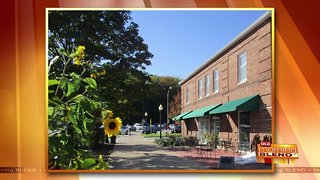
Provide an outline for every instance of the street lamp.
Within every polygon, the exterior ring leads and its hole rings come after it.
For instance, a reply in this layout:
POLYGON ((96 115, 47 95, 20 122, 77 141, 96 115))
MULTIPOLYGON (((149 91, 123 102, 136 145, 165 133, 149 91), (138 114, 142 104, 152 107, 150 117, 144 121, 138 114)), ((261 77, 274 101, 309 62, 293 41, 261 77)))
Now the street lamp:
MULTIPOLYGON (((148 114, 149 113, 145 112, 145 122, 147 122, 147 118, 148 114)), ((149 124, 150 134, 151 132, 151 128, 150 130, 151 126, 150 128, 151 125, 149 124)))
POLYGON ((166 113, 167 117, 167 126, 169 126, 169 95, 171 89, 172 89, 171 85, 168 89, 167 94, 167 115, 166 113))
POLYGON ((161 127, 161 111, 163 110, 163 106, 160 104, 158 108, 159 109, 159 113, 160 117, 159 116, 160 126, 160 140, 162 137, 161 130, 162 132, 161 127))

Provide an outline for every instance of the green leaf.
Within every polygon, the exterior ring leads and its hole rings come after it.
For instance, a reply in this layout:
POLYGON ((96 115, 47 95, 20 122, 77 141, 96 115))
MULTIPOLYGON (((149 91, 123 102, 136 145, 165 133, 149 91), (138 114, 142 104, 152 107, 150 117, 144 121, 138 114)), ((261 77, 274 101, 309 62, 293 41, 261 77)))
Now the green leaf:
POLYGON ((94 121, 93 123, 92 119, 86 118, 85 119, 84 118, 82 122, 84 131, 88 131, 88 129, 90 129, 92 127, 94 127, 94 121), (89 128, 88 127, 89 125, 89 128))
POLYGON ((99 154, 98 161, 99 163, 104 162, 103 158, 101 154, 99 154))
POLYGON ((65 51, 61 51, 62 54, 67 57, 68 56, 66 52, 65 51))
POLYGON ((86 99, 87 97, 84 96, 80 94, 78 95, 73 98, 73 102, 75 102, 79 104, 82 100, 86 99))
POLYGON ((73 126, 75 130, 78 134, 82 134, 82 132, 78 126, 77 125, 73 125, 73 126))
POLYGON ((66 94, 68 89, 67 90, 68 80, 67 78, 62 78, 60 81, 60 87, 63 91, 65 95, 66 94))
POLYGON ((73 93, 77 91, 78 91, 78 88, 79 90, 81 79, 80 81, 79 75, 78 75, 75 73, 71 73, 72 79, 70 80, 66 78, 62 78, 60 81, 60 87, 63 91, 66 97, 68 97, 73 93))
POLYGON ((75 160, 73 160, 72 163, 73 165, 72 170, 77 170, 78 168, 78 162, 75 160))
POLYGON ((68 118, 69 122, 73 122, 71 123, 76 124, 76 119, 73 112, 69 112, 68 114, 68 118))
POLYGON ((69 75, 74 78, 80 79, 80 76, 74 72, 73 72, 69 75))
POLYGON ((77 88, 76 84, 72 82, 68 82, 67 85, 67 93, 65 94, 67 98, 69 96, 77 90, 77 88))
POLYGON ((82 95, 78 95, 72 100, 75 102, 79 104, 80 104, 80 105, 83 109, 84 111, 89 112, 93 111, 94 110, 93 108, 97 105, 92 103, 96 102, 82 95))
POLYGON ((74 58, 76 55, 75 51, 73 54, 72 52, 69 56, 70 58, 74 58))
POLYGON ((48 116, 52 116, 54 109, 53 107, 48 107, 48 116))
POLYGON ((82 80, 90 86, 90 87, 96 89, 94 88, 98 88, 97 87, 96 81, 92 78, 86 78, 82 80))
POLYGON ((53 105, 57 106, 61 104, 62 103, 57 97, 53 97, 53 98, 48 100, 49 104, 49 105, 53 105))
POLYGON ((101 106, 100 102, 95 101, 91 99, 87 99, 90 101, 92 108, 97 109, 101 106))
POLYGON ((88 93, 89 95, 90 93, 90 97, 91 96, 95 99, 100 99, 98 100, 103 99, 100 94, 96 89, 89 87, 91 86, 86 86, 85 88, 88 93))
POLYGON ((54 79, 55 80, 48 80, 48 86, 50 86, 60 84, 60 82, 59 81, 54 79))
POLYGON ((52 90, 48 90, 48 93, 54 93, 56 91, 52 90))
POLYGON ((81 165, 81 168, 84 169, 88 169, 96 164, 96 163, 95 159, 91 158, 88 158, 84 159, 84 160, 81 165))
POLYGON ((52 99, 52 101, 59 103, 59 105, 63 103, 59 98, 60 97, 54 96, 52 99))

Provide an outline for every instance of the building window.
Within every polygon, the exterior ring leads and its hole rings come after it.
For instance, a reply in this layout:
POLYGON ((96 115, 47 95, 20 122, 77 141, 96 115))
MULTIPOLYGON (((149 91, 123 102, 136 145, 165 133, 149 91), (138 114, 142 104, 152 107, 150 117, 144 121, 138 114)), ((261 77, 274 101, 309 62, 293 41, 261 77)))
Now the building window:
POLYGON ((202 79, 198 80, 198 99, 201 99, 202 97, 202 80, 200 80, 202 79))
POLYGON ((189 89, 190 88, 186 87, 186 103, 190 103, 189 98, 189 89))
POLYGON ((209 96, 210 92, 210 79, 208 74, 206 77, 205 75, 205 90, 206 96, 209 96))
POLYGON ((238 83, 243 83, 247 81, 247 55, 248 54, 244 53, 239 56, 238 57, 238 83))
POLYGON ((217 70, 216 69, 213 73, 213 77, 214 81, 213 86, 213 93, 217 93, 219 90, 219 71, 217 70))

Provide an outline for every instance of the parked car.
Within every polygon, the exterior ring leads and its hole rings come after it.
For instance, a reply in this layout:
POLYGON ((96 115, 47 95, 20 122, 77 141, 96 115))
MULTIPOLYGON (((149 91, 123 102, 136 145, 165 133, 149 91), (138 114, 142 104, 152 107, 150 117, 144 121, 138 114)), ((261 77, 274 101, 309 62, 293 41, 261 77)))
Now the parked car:
POLYGON ((142 134, 149 134, 150 132, 149 127, 143 126, 142 130, 142 134))
POLYGON ((124 135, 122 134, 128 135, 129 130, 127 126, 122 126, 120 130, 120 135, 124 135))
POLYGON ((172 129, 172 133, 181 133, 181 125, 178 125, 173 128, 175 129, 172 129))
MULTIPOLYGON (((150 132, 150 126, 144 126, 142 132, 144 134, 149 134, 150 132)), ((157 133, 157 127, 154 125, 152 125, 151 128, 151 133, 157 133)))
POLYGON ((162 129, 166 129, 166 123, 163 123, 161 126, 162 129))
POLYGON ((142 125, 139 123, 135 123, 134 126, 136 129, 137 130, 142 130, 142 125))
POLYGON ((154 125, 151 126, 152 133, 157 133, 158 129, 158 127, 154 125))
POLYGON ((169 124, 170 131, 171 129, 172 131, 175 127, 175 125, 173 124, 169 124))
POLYGON ((129 125, 129 130, 132 131, 136 131, 136 127, 132 125, 129 125))

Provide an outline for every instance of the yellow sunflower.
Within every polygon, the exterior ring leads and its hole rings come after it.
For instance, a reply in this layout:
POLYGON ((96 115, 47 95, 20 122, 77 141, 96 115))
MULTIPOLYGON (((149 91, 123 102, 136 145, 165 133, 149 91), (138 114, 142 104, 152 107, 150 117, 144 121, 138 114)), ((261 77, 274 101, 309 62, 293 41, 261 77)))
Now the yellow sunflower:
POLYGON ((76 52, 76 57, 74 59, 74 64, 77 65, 82 65, 83 63, 82 64, 82 59, 84 59, 85 53, 84 54, 85 46, 78 46, 76 52))
POLYGON ((79 66, 83 64, 82 63, 80 59, 76 57, 74 60, 74 64, 79 66))
POLYGON ((109 137, 114 136, 112 135, 116 136, 120 131, 121 125, 122 127, 122 122, 120 118, 118 117, 114 119, 112 118, 106 118, 104 122, 104 130, 106 135, 107 133, 109 137))

